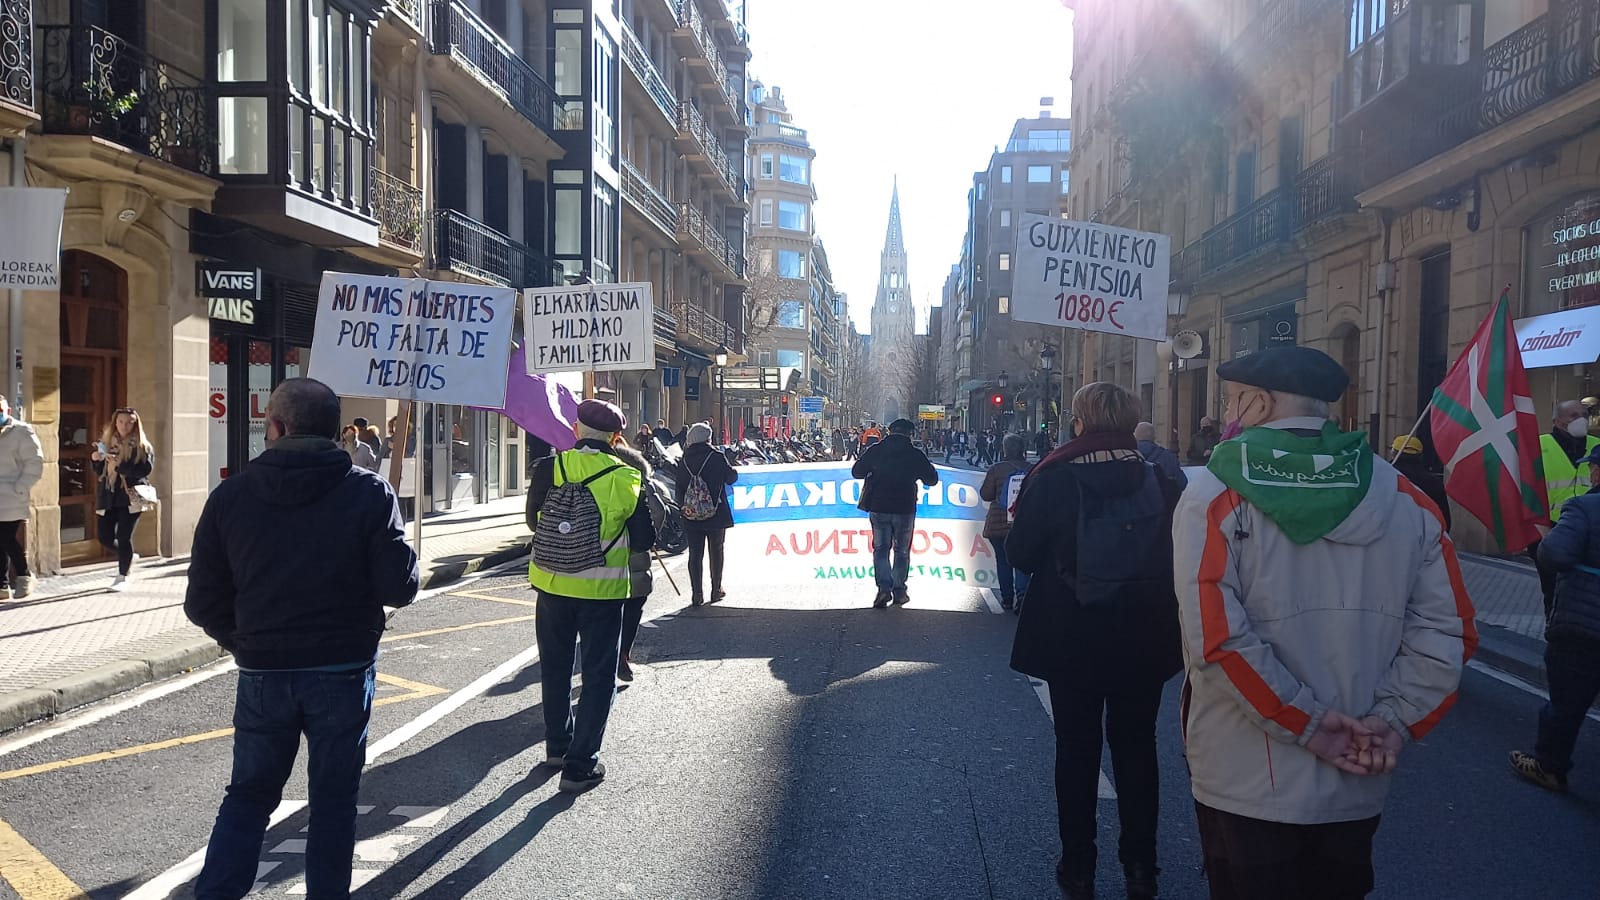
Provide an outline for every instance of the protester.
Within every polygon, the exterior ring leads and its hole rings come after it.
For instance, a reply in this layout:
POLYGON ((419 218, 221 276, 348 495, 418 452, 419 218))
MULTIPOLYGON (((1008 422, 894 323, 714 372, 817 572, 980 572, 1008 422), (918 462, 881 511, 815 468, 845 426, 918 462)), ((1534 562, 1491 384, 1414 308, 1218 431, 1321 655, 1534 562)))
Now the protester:
POLYGON ((831 433, 831 437, 830 448, 833 459, 838 460, 846 459, 846 445, 843 431, 839 428, 835 427, 831 433))
POLYGON ((599 786, 607 772, 598 755, 615 692, 625 603, 633 588, 628 566, 633 548, 652 548, 656 538, 640 471, 619 458, 614 448, 628 425, 621 411, 610 403, 589 398, 578 405, 574 448, 539 461, 530 480, 527 507, 536 511, 529 580, 537 592, 535 627, 542 669, 541 683, 546 745, 546 766, 563 768, 559 789, 576 794, 599 786), (572 674, 581 639, 583 689, 574 717, 571 696, 572 674))
POLYGON ((1512 751, 1511 766, 1519 775, 1549 790, 1566 791, 1580 728, 1600 692, 1600 448, 1583 458, 1589 469, 1591 487, 1587 494, 1566 500, 1563 513, 1538 550, 1541 566, 1558 573, 1557 597, 1545 632, 1548 698, 1539 715, 1534 752, 1512 751))
POLYGON ((376 471, 379 464, 376 455, 368 444, 362 438, 360 428, 354 424, 344 426, 340 441, 341 447, 350 457, 354 465, 362 469, 370 471, 376 471))
POLYGON ((1021 434, 1009 434, 1004 438, 1002 459, 989 468, 980 489, 980 498, 990 503, 985 520, 983 535, 994 550, 1002 608, 1009 611, 1016 610, 1029 584, 1029 576, 1011 564, 1006 553, 1006 541, 1011 529, 1010 486, 1013 478, 1020 478, 1032 467, 1026 460, 1026 449, 1021 434))
POLYGON ((1337 362, 1318 350, 1296 346, 1265 349, 1218 366, 1230 415, 1245 428, 1240 438, 1217 445, 1205 470, 1193 470, 1174 520, 1175 568, 1187 663, 1186 750, 1211 898, 1362 897, 1373 889, 1372 842, 1403 744, 1427 735, 1453 703, 1464 663, 1477 646, 1471 602, 1464 591, 1453 545, 1426 496, 1375 454, 1362 433, 1344 434, 1327 417, 1349 381, 1337 362))
POLYGON ((29 519, 31 490, 42 478, 44 466, 42 446, 33 427, 11 415, 8 401, 0 395, 0 554, 0 600, 25 598, 30 595, 33 581, 25 547, 18 533, 29 519))
POLYGON ((1452 522, 1449 502, 1442 475, 1429 470, 1423 458, 1423 443, 1414 436, 1395 438, 1390 447, 1397 454, 1392 461, 1396 470, 1424 493, 1437 507, 1443 520, 1446 533, 1451 530, 1452 522))
POLYGON ((876 609, 886 608, 892 600, 898 606, 910 601, 907 584, 919 491, 918 482, 931 486, 938 483, 939 477, 931 461, 910 442, 916 426, 902 417, 890 423, 888 437, 864 451, 852 468, 853 477, 864 480, 857 508, 868 512, 872 530, 874 569, 877 591, 873 605, 876 609))
POLYGON ((1080 388, 1073 398, 1073 438, 1056 449, 1026 477, 1006 548, 1012 564, 1033 576, 1018 625, 1011 661, 1013 669, 1048 682, 1056 736, 1056 790, 1062 853, 1056 872, 1058 884, 1071 900, 1094 897, 1097 797, 1103 744, 1110 744, 1121 829, 1119 853, 1130 898, 1155 898, 1157 891, 1156 841, 1160 782, 1154 733, 1164 684, 1182 665, 1172 571, 1171 514, 1180 490, 1140 456, 1132 433, 1140 414, 1137 400, 1117 385, 1098 381, 1080 388))
POLYGON ((358 438, 372 450, 375 459, 383 457, 383 440, 378 431, 366 417, 356 417, 351 421, 357 432, 358 438))
POLYGON ((237 900, 253 890, 268 819, 278 804, 303 735, 308 745, 310 820, 303 853, 308 897, 347 897, 350 890, 357 798, 375 689, 375 661, 386 618, 384 608, 411 604, 420 585, 417 558, 407 542, 394 495, 386 481, 355 465, 339 444, 340 401, 326 385, 306 378, 282 382, 266 403, 266 450, 239 474, 222 482, 208 498, 195 529, 184 612, 238 661, 232 776, 219 811, 195 889, 196 900, 237 900))
POLYGON ((149 486, 149 477, 153 469, 153 449, 144 434, 140 417, 133 407, 118 408, 103 432, 101 440, 91 455, 91 463, 98 478, 96 512, 99 518, 98 537, 100 544, 118 557, 118 572, 110 586, 111 591, 124 591, 134 558, 133 535, 145 502, 138 487, 149 486))
POLYGON ((664 447, 669 447, 676 443, 676 436, 668 426, 665 419, 658 419, 653 435, 655 439, 660 441, 664 447))
POLYGON ((726 533, 734 524, 725 487, 737 482, 738 474, 723 455, 710 446, 710 426, 698 424, 688 429, 686 450, 676 475, 676 499, 684 514, 685 530, 689 540, 689 567, 692 605, 700 607, 706 600, 704 573, 705 556, 710 556, 710 602, 718 602, 726 597, 723 587, 726 533), (693 518, 684 506, 693 486, 702 503, 709 500, 712 505, 706 518, 693 518))
MULTIPOLYGON (((1590 467, 1585 459, 1600 443, 1600 438, 1590 435, 1583 405, 1580 401, 1571 400, 1557 403, 1553 410, 1551 431, 1540 437, 1540 466, 1545 478, 1549 514, 1552 520, 1557 520, 1565 503, 1572 498, 1584 493, 1588 484, 1590 467)), ((1539 562, 1539 545, 1536 541, 1526 551, 1534 559, 1540 578, 1547 621, 1554 607, 1557 573, 1539 562)))
POLYGON ((1187 477, 1183 471, 1176 454, 1171 450, 1156 443, 1154 424, 1147 422, 1139 422, 1133 431, 1141 457, 1156 467, 1172 482, 1181 488, 1187 484, 1187 477))
POLYGON ((880 442, 884 437, 883 433, 878 427, 876 421, 871 421, 861 434, 858 455, 863 452, 868 448, 880 442))
POLYGON ((1036 454, 1041 460, 1045 457, 1053 447, 1052 441, 1047 425, 1041 424, 1034 441, 1036 454))
POLYGON ((1191 438, 1189 447, 1186 457, 1188 463, 1193 466, 1205 466, 1219 440, 1216 422, 1212 417, 1201 417, 1199 430, 1191 438))

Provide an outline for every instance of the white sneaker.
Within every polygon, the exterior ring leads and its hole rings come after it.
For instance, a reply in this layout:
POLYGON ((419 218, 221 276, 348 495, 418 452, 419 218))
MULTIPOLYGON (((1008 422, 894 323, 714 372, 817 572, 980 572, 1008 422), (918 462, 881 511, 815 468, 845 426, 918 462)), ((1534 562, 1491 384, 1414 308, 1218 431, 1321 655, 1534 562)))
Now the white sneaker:
POLYGON ((109 589, 114 592, 121 592, 127 589, 127 577, 119 574, 113 578, 112 582, 109 589))

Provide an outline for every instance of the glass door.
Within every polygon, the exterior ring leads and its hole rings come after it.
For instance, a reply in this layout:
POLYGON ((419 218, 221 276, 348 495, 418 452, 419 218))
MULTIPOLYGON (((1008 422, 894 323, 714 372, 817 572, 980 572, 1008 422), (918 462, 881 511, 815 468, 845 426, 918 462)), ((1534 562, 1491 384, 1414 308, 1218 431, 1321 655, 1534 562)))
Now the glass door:
POLYGON ((90 457, 111 414, 111 362, 103 357, 74 355, 63 351, 60 374, 60 414, 58 459, 61 520, 60 533, 63 560, 78 562, 99 558, 102 554, 97 538, 96 500, 97 480, 90 457))

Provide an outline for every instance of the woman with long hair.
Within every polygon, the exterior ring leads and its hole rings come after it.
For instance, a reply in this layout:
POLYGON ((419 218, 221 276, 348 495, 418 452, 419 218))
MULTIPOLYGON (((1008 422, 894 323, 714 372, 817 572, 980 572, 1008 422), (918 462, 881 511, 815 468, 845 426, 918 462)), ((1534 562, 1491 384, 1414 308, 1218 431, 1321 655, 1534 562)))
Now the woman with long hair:
POLYGON ((90 459, 98 478, 97 502, 98 536, 101 544, 118 555, 118 572, 110 586, 113 591, 124 591, 134 556, 132 537, 141 513, 130 510, 130 502, 135 486, 148 484, 153 465, 153 448, 145 436, 138 412, 132 406, 117 409, 90 459))

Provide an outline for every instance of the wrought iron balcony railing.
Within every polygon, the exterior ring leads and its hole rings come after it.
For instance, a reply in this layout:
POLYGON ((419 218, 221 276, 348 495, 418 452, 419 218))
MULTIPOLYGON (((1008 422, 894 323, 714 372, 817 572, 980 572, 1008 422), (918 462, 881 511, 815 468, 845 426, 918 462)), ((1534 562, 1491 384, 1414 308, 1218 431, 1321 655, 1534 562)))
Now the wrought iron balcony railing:
POLYGON ((434 54, 451 56, 473 71, 524 117, 547 132, 554 132, 557 99, 553 88, 503 40, 458 0, 432 0, 432 20, 431 49, 434 54))
POLYGON ((380 240, 418 252, 422 251, 423 195, 422 190, 374 166, 371 171, 373 216, 378 220, 380 240))
POLYGON ((496 230, 456 210, 445 209, 434 212, 434 268, 453 271, 514 288, 552 286, 560 282, 562 266, 496 230))
POLYGON ((677 0, 677 17, 680 28, 688 30, 693 36, 720 91, 736 114, 736 119, 743 108, 743 99, 728 71, 709 28, 695 0, 677 0))
POLYGON ((721 262, 734 277, 741 279, 745 278, 746 261, 742 253, 711 225, 695 206, 685 203, 680 205, 680 214, 678 222, 679 237, 687 237, 700 245, 708 255, 721 262))
POLYGON ((641 212, 665 232, 676 234, 679 220, 678 209, 627 160, 623 160, 621 165, 622 183, 624 198, 635 205, 641 212))
POLYGON ((93 26, 51 25, 37 28, 43 128, 46 132, 94 135, 122 145, 134 151, 206 175, 216 174, 218 138, 215 121, 216 93, 200 79, 157 58, 102 29, 93 26))
POLYGON ((730 191, 739 199, 743 201, 742 174, 735 166, 699 111, 691 104, 686 102, 679 105, 678 125, 679 131, 692 137, 710 164, 730 191))
POLYGON ((669 120, 674 120, 678 103, 677 98, 662 76, 642 44, 632 30, 624 22, 622 26, 623 42, 623 53, 626 62, 643 84, 653 100, 669 120))
POLYGON ((728 346, 733 337, 732 329, 723 319, 687 300, 680 300, 675 309, 675 316, 681 331, 704 343, 707 349, 728 346))
POLYGON ((32 0, 0 0, 0 99, 27 109, 35 108, 34 87, 34 61, 32 13, 32 0))
POLYGON ((399 17, 412 24, 420 31, 426 31, 424 0, 390 0, 390 6, 399 17))
POLYGON ((677 332, 677 322, 675 316, 665 309, 657 307, 654 311, 654 339, 659 343, 669 346, 674 343, 677 332))

